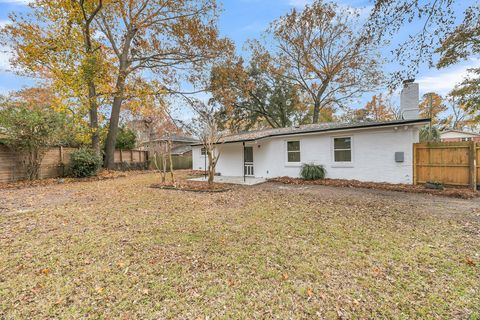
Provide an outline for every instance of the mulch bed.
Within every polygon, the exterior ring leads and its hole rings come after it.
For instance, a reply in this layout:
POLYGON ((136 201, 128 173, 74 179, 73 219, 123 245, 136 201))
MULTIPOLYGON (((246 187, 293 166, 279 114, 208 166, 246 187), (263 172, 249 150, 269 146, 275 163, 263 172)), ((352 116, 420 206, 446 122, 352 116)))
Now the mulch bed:
POLYGON ((370 182, 364 182, 356 180, 331 179, 317 180, 306 180, 299 178, 279 177, 270 179, 268 181, 294 185, 319 185, 337 187, 343 187, 360 188, 373 189, 414 193, 421 193, 433 195, 443 196, 466 199, 470 199, 480 197, 480 192, 474 192, 473 190, 459 187, 450 187, 443 190, 428 189, 421 185, 397 184, 370 182))
POLYGON ((12 182, 0 183, 0 190, 5 189, 18 189, 34 187, 40 187, 52 185, 69 183, 82 182, 87 182, 107 180, 130 176, 140 174, 151 173, 151 171, 145 170, 119 171, 107 170, 102 170, 95 176, 83 178, 73 178, 69 177, 59 178, 53 178, 34 180, 24 180, 12 182))
POLYGON ((201 181, 179 180, 174 184, 170 183, 166 183, 152 184, 151 187, 154 188, 164 189, 185 191, 198 192, 223 192, 231 190, 231 188, 225 184, 219 183, 214 183, 210 185, 206 182, 201 181))

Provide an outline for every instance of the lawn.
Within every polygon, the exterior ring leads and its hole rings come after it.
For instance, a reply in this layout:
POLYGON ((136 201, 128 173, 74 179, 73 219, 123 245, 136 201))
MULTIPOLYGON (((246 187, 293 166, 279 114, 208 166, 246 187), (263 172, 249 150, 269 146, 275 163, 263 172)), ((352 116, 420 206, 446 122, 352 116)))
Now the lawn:
POLYGON ((478 319, 480 315, 480 203, 478 199, 466 200, 381 191, 315 186, 287 186, 271 183, 250 187, 236 187, 225 193, 197 193, 148 188, 160 178, 154 174, 143 174, 113 180, 64 184, 17 190, 0 190, 0 319, 62 318, 149 319, 180 318, 185 319, 242 318, 439 318, 478 319))

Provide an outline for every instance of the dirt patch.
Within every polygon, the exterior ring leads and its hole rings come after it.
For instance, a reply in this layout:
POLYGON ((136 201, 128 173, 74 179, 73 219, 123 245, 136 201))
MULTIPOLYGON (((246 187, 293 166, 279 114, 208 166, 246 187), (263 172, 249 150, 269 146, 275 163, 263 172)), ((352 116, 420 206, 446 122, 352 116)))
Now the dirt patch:
POLYGON ((151 187, 154 188, 173 190, 185 191, 196 192, 225 192, 231 190, 232 187, 225 184, 219 183, 208 184, 207 182, 199 181, 184 180, 180 180, 175 183, 176 184, 168 183, 152 184, 151 187))
POLYGON ((330 179, 316 180, 306 180, 299 178, 279 177, 268 180, 272 182, 295 185, 317 185, 339 187, 360 188, 382 190, 403 192, 410 193, 420 193, 433 195, 466 199, 470 199, 480 197, 480 192, 476 192, 472 190, 464 188, 458 188, 452 187, 441 190, 430 189, 426 188, 422 185, 396 184, 369 182, 363 182, 356 180, 330 179))
POLYGON ((42 187, 59 184, 64 184, 82 182, 90 182, 106 180, 125 177, 138 174, 145 173, 150 173, 147 171, 125 171, 101 170, 96 176, 81 178, 73 178, 69 177, 59 178, 42 179, 30 181, 30 180, 15 181, 15 182, 0 183, 0 190, 11 189, 19 189, 37 187, 42 187))

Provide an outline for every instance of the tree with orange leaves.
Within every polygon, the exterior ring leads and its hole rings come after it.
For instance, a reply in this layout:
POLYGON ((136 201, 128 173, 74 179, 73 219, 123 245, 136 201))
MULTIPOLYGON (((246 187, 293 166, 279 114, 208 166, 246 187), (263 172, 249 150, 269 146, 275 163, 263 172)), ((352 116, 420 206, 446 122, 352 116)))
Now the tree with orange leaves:
POLYGON ((10 14, 10 22, 1 31, 1 35, 4 41, 12 47, 14 54, 11 61, 17 73, 32 75, 45 80, 55 93, 55 97, 61 96, 64 100, 68 100, 68 108, 78 114, 78 119, 82 119, 88 113, 91 132, 91 143, 94 150, 100 153, 99 120, 98 114, 99 104, 98 88, 105 92, 105 85, 109 83, 108 68, 108 63, 104 58, 101 45, 94 35, 95 29, 94 20, 102 8, 103 4, 102 0, 75 0, 65 1, 37 0, 30 3, 31 11, 20 15, 10 14))
POLYGON ((448 110, 448 108, 444 102, 444 100, 442 96, 434 92, 431 92, 424 94, 422 100, 419 105, 420 117, 423 118, 430 118, 433 125, 445 125, 444 121, 441 116, 442 113, 448 110))
POLYGON ((227 56, 233 49, 232 43, 227 39, 220 38, 217 26, 218 12, 216 0, 182 0, 176 1, 154 0, 118 0, 73 0, 69 1, 37 0, 31 4, 32 12, 24 15, 11 15, 12 22, 2 29, 3 39, 9 42, 15 52, 13 62, 20 72, 32 74, 52 82, 57 90, 80 106, 89 106, 92 129, 95 133, 95 106, 110 104, 108 129, 105 167, 114 168, 113 157, 121 110, 126 100, 132 108, 138 106, 142 95, 177 94, 181 83, 188 81, 200 87, 210 63, 215 59, 227 56), (145 78, 146 70, 155 76, 156 82, 149 82, 148 88, 136 80, 145 78), (102 101, 95 100, 101 97, 106 99, 102 101))
POLYGON ((114 150, 119 121, 120 113, 125 96, 128 79, 148 69, 154 73, 160 84, 159 92, 168 93, 174 93, 181 81, 188 81, 194 83, 201 81, 207 66, 211 61, 227 54, 234 48, 229 40, 220 38, 217 26, 218 11, 216 1, 212 0, 195 1, 191 0, 168 1, 162 0, 142 0, 138 1, 120 0, 106 4, 96 20, 99 29, 103 34, 109 53, 114 61, 115 77, 114 93, 112 102, 106 146, 105 166, 111 169, 114 165, 114 150))
POLYGON ((259 60, 263 59, 267 65, 271 64, 287 79, 298 86, 308 99, 306 100, 313 108, 312 123, 318 123, 321 109, 327 106, 344 106, 344 102, 349 100, 373 89, 379 84, 381 77, 380 66, 381 60, 376 49, 376 43, 372 41, 372 37, 361 28, 357 27, 358 13, 338 5, 320 0, 316 0, 301 11, 294 9, 286 15, 281 17, 273 22, 267 31, 266 44, 252 43, 253 54, 259 60))
POLYGON ((388 105, 388 102, 382 94, 372 96, 371 100, 366 104, 365 108, 365 120, 379 121, 383 121, 392 120, 395 118, 395 113, 392 107, 388 105))

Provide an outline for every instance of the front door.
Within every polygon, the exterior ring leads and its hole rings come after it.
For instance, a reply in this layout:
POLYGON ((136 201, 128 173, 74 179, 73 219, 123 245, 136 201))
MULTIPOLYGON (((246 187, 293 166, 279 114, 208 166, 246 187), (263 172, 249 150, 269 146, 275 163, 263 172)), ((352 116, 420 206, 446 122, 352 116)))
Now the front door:
POLYGON ((244 149, 244 172, 245 176, 254 176, 253 156, 253 147, 249 146, 245 146, 244 149))

